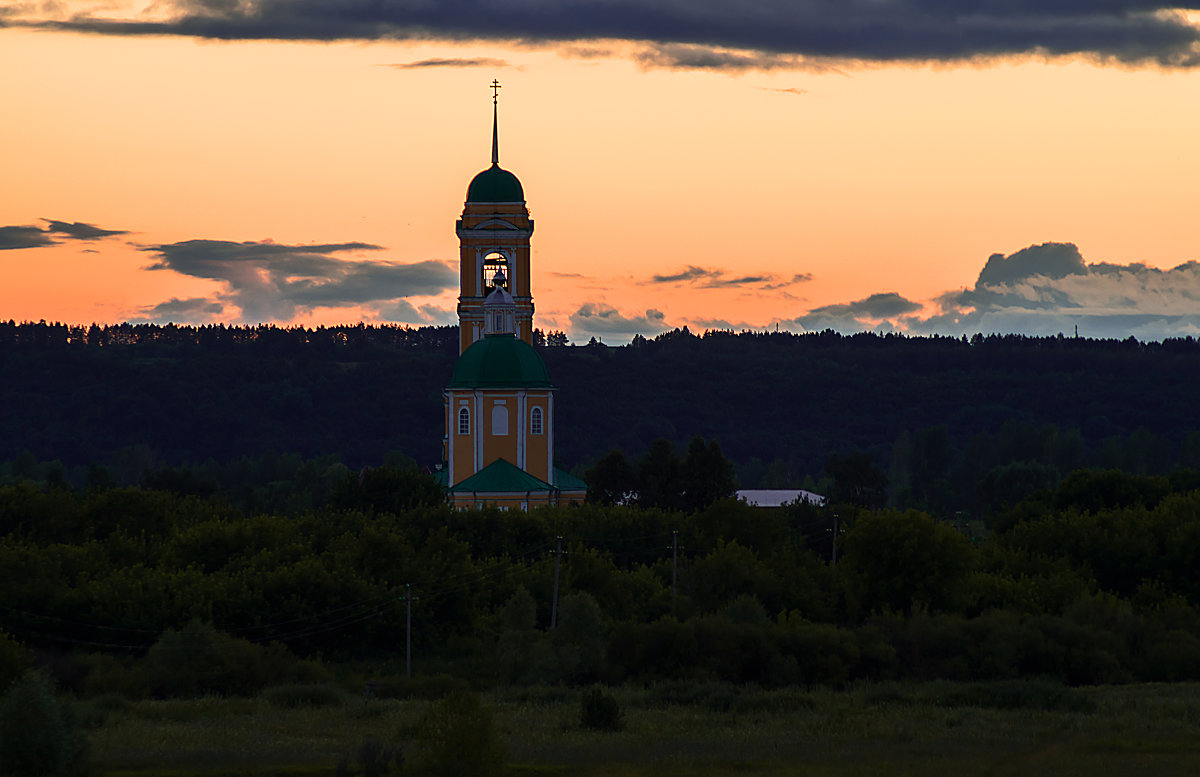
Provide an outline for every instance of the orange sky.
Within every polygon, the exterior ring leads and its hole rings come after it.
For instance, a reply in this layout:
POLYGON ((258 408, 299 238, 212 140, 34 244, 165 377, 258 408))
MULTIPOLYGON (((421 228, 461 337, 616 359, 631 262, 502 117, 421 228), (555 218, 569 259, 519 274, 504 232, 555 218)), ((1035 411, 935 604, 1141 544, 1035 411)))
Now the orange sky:
MULTIPOLYGON (((408 264, 452 260, 458 251, 454 230, 469 179, 488 164, 491 113, 489 80, 499 78, 501 164, 521 178, 535 223, 533 280, 537 325, 621 342, 621 322, 651 315, 643 333, 675 325, 813 328, 810 312, 891 292, 904 300, 907 314, 923 320, 939 312, 936 296, 973 286, 988 257, 1051 241, 1076 244, 1086 263, 1144 264, 1164 271, 1200 257, 1196 212, 1200 163, 1200 75, 1188 69, 1091 65, 1079 59, 1009 58, 985 66, 839 63, 835 66, 727 72, 641 67, 612 42, 608 56, 580 57, 564 46, 382 42, 205 42, 183 37, 118 37, 14 28, 0 29, 0 170, 0 227, 47 226, 46 218, 128 232, 90 241, 45 232, 49 245, 0 250, 0 319, 112 322, 154 316, 154 307, 170 300, 221 301, 193 322, 249 320, 231 281, 146 268, 160 259, 151 247, 200 240, 303 245, 365 243, 382 248, 337 251, 336 261, 408 264), (398 63, 491 59, 485 65, 397 68, 398 63), (608 324, 581 315, 611 309, 608 324)), ((1200 279, 1133 268, 1116 287, 1072 292, 1090 317, 1174 311, 1168 334, 1200 333, 1200 279)), ((342 323, 364 319, 421 323, 450 321, 456 291, 421 288, 403 299, 424 313, 405 316, 378 302, 295 307, 279 323, 342 323)), ((879 323, 861 312, 846 313, 849 330, 879 323)), ((1043 300, 1059 287, 1034 285, 1021 293, 1043 300)), ((891 315, 885 327, 924 331, 891 315)))

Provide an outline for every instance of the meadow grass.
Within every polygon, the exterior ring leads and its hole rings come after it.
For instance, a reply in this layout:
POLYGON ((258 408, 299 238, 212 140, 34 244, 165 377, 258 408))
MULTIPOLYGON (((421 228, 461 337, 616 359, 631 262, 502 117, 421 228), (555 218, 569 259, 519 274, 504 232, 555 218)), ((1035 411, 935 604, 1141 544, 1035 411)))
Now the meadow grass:
MULTIPOLYGON (((509 751, 514 776, 625 777, 811 775, 815 777, 856 777, 860 775, 1049 775, 1071 777, 1200 774, 1200 684, 1160 684, 1070 689, 1017 683, 982 685, 943 683, 858 686, 847 690, 765 691, 722 685, 608 689, 623 708, 625 724, 620 732, 582 729, 578 693, 561 689, 511 689, 485 694, 509 751)), ((339 706, 280 708, 262 699, 205 699, 186 701, 139 701, 104 712, 89 735, 101 775, 277 775, 332 774, 336 762, 367 738, 402 744, 409 742, 429 701, 351 699, 339 706)))

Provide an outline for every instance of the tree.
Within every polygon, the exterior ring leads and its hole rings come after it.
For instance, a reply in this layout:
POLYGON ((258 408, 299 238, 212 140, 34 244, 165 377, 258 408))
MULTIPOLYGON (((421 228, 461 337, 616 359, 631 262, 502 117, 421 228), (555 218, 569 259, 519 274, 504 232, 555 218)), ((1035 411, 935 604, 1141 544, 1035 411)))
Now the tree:
POLYGON ((864 452, 845 454, 832 454, 827 457, 825 464, 825 472, 833 479, 828 500, 830 504, 846 503, 871 508, 881 508, 886 500, 887 479, 875 464, 870 455, 864 452))
POLYGON ((673 446, 667 439, 659 438, 653 442, 638 464, 637 470, 638 504, 644 507, 656 507, 667 510, 677 510, 682 508, 681 463, 673 446))
POLYGON ((423 506, 436 506, 444 503, 445 498, 442 489, 432 477, 413 468, 400 468, 387 465, 370 469, 365 468, 359 473, 349 473, 335 488, 330 500, 330 505, 336 508, 358 510, 366 512, 399 514, 407 510, 423 506))
POLYGON ((956 604, 963 582, 974 566, 974 549, 965 538, 948 525, 936 522, 926 514, 911 510, 906 512, 883 511, 860 514, 855 524, 847 533, 843 545, 845 550, 837 569, 845 576, 850 594, 860 613, 890 611, 911 615, 915 608, 926 607, 932 610, 951 608, 956 604))
POLYGON ((621 451, 613 450, 600 459, 584 476, 588 486, 586 502, 605 505, 624 504, 635 494, 637 489, 635 473, 633 467, 621 451))
POLYGON ((738 488, 733 466, 724 456, 718 443, 714 439, 706 444, 702 437, 696 436, 691 441, 681 469, 682 500, 684 508, 690 512, 699 511, 720 499, 732 497, 738 488))

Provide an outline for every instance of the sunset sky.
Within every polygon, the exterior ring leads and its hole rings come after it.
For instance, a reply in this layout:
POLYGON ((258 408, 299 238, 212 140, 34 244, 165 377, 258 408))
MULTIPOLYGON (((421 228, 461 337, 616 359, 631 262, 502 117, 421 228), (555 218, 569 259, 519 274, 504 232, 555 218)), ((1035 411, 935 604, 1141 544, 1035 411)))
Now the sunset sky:
POLYGON ((963 333, 1015 332, 1151 339, 1200 334, 1200 12, 1136 0, 974 0, 686 0, 394 0, 114 0, 0 1, 0 319, 90 322, 452 324, 457 293, 455 223, 471 177, 490 162, 491 79, 500 80, 500 162, 520 178, 535 222, 533 265, 535 325, 614 343, 676 327, 963 333))

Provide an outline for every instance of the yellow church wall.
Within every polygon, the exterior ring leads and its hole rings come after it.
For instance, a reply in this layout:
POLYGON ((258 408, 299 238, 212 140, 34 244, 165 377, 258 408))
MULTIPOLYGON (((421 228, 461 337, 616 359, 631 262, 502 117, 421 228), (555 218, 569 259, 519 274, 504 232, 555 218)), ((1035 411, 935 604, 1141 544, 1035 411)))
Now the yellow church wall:
POLYGON ((513 394, 484 396, 480 431, 483 437, 483 456, 479 466, 482 469, 498 459, 503 458, 513 464, 518 464, 518 442, 520 417, 518 409, 517 395, 513 394), (494 421, 497 407, 503 408, 507 419, 505 427, 506 435, 497 435, 494 421))
POLYGON ((449 391, 448 400, 447 425, 447 437, 449 450, 451 486, 475 473, 475 456, 474 433, 477 423, 475 403, 470 392, 458 393, 449 391), (466 434, 459 434, 458 411, 465 406, 470 414, 470 431, 466 434))
POLYGON ((550 436, 552 432, 551 425, 551 416, 549 408, 549 394, 536 394, 531 392, 527 397, 527 408, 524 419, 524 429, 526 433, 526 463, 525 470, 536 477, 548 482, 552 482, 548 464, 548 457, 550 436), (540 407, 543 415, 543 434, 535 435, 530 433, 530 420, 534 407, 540 407))

